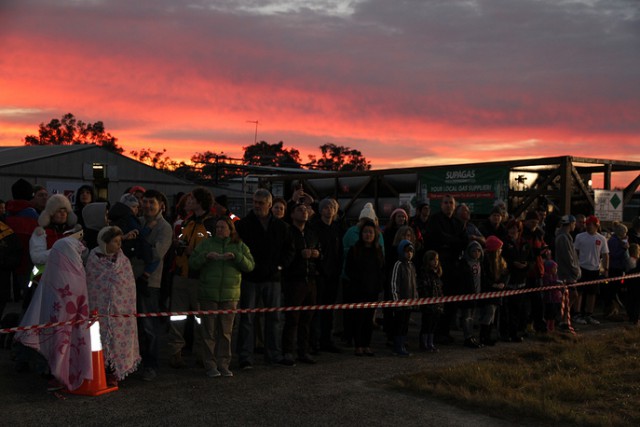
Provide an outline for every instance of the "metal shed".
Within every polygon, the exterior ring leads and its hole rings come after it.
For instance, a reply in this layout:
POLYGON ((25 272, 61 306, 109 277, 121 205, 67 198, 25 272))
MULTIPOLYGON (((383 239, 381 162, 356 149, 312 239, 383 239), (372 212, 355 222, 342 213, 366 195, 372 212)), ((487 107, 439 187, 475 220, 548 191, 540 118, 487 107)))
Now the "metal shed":
POLYGON ((11 186, 18 178, 23 178, 34 184, 44 185, 50 193, 63 193, 71 196, 72 202, 77 188, 84 184, 92 184, 100 196, 114 203, 126 189, 135 185, 156 189, 162 192, 168 197, 171 205, 175 194, 189 191, 194 187, 193 183, 177 178, 128 157, 111 152, 95 145, 69 145, 67 146, 26 146, 0 147, 0 198, 7 200, 11 198, 11 186))

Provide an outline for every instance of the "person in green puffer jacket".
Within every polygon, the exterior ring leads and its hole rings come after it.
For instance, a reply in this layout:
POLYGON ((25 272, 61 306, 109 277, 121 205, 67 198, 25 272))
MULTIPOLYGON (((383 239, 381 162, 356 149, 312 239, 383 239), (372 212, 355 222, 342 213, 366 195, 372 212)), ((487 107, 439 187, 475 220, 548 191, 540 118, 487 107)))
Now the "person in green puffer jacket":
MULTIPOLYGON (((232 220, 228 218, 221 218, 216 221, 215 235, 202 241, 196 247, 189 260, 189 269, 199 270, 200 285, 198 291, 198 298, 201 310, 221 310, 236 309, 240 297, 240 289, 242 274, 252 271, 255 266, 253 257, 247 245, 243 243, 237 234, 232 220)), ((203 317, 203 338, 204 344, 203 359, 207 377, 234 376, 229 369, 231 358, 231 337, 235 313, 230 314, 208 315, 203 317)))

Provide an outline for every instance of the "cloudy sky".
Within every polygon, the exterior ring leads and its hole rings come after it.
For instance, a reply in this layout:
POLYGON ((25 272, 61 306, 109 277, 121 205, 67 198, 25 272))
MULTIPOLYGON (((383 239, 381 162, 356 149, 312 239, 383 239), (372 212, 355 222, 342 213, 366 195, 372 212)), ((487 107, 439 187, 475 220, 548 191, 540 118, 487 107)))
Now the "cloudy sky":
POLYGON ((256 119, 259 139, 296 148, 304 155, 317 154, 319 145, 329 142, 361 150, 376 169, 408 166, 561 155, 640 160, 640 3, 636 0, 285 0, 1 0, 0 5, 0 145, 21 145, 26 134, 37 134, 38 125, 69 112, 88 123, 100 120, 128 151, 145 147, 162 150, 175 159, 188 159, 194 152, 216 151, 240 158, 244 147, 253 143, 256 119))

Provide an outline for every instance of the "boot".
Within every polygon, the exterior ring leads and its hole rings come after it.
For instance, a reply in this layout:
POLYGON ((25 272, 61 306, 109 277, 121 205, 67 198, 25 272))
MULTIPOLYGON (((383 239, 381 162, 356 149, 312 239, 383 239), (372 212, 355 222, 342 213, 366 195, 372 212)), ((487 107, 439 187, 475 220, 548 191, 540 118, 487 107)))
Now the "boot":
POLYGON ((409 354, 404 346, 404 341, 406 337, 399 336, 395 336, 394 339, 394 348, 393 352, 395 355, 402 356, 409 356, 409 354))

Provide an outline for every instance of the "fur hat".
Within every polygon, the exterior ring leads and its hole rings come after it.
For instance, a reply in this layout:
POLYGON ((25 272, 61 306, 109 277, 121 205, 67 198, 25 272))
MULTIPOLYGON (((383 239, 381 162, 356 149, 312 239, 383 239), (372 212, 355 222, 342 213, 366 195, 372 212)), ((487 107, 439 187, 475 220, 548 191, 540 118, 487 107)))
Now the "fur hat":
POLYGON ((367 218, 373 220, 371 221, 377 222, 378 219, 373 207, 372 203, 368 202, 364 205, 364 206, 360 213, 359 218, 359 220, 363 218, 367 218))
POLYGON ((503 243, 500 239, 495 236, 490 236, 486 238, 485 246, 485 250, 489 252, 494 252, 502 248, 503 244, 503 243))
POLYGON ((22 178, 20 178, 13 184, 11 188, 12 196, 14 200, 24 200, 28 201, 32 199, 34 191, 32 184, 22 178))
POLYGON ((65 196, 61 194, 54 194, 48 198, 45 208, 41 213, 38 219, 38 224, 43 228, 50 225, 52 216, 60 209, 65 208, 68 214, 66 223, 69 227, 73 227, 77 222, 77 215, 72 211, 70 200, 65 196))

